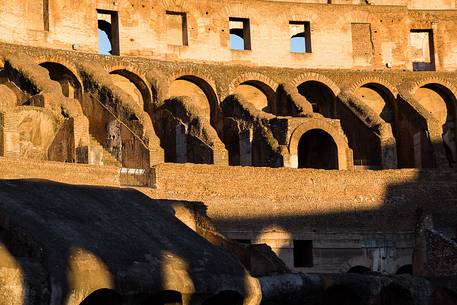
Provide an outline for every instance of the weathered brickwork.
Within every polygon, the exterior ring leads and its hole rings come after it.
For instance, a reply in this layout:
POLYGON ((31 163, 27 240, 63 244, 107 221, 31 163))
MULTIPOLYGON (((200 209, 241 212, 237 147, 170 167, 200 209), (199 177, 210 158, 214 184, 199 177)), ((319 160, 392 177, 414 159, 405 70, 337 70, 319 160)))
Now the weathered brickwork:
POLYGON ((457 298, 455 247, 457 210, 454 202, 457 195, 457 36, 457 2, 453 0, 269 0, 116 0, 25 0, 0 2, 0 246, 0 304, 131 305, 153 304, 216 305, 333 304, 419 305, 456 304, 457 298), (421 227, 417 215, 431 215, 436 226, 421 227))

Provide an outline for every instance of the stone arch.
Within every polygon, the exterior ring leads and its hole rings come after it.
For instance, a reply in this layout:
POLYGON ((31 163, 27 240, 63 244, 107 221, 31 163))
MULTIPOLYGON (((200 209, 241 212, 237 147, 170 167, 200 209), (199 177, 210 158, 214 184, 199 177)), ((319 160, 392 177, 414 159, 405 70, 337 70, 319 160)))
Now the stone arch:
POLYGON ((324 75, 313 72, 307 72, 309 73, 304 73, 294 78, 294 80, 290 83, 294 86, 297 87, 302 84, 309 81, 315 81, 324 84, 332 91, 335 96, 338 96, 341 91, 341 90, 337 84, 331 79, 324 75))
POLYGON ((375 84, 380 87, 383 87, 383 90, 385 90, 389 92, 395 99, 398 95, 398 89, 388 81, 383 78, 379 77, 365 77, 356 81, 349 86, 346 91, 350 93, 354 94, 357 89, 368 84, 375 84))
POLYGON ((216 126, 218 111, 219 107, 219 103, 215 88, 216 88, 215 82, 211 78, 196 74, 189 74, 184 71, 173 75, 173 77, 169 78, 168 85, 167 99, 174 95, 175 96, 179 96, 186 95, 186 92, 189 93, 198 107, 207 109, 201 109, 204 114, 210 121, 212 126, 216 126), (184 94, 179 94, 182 88, 184 94))
POLYGON ((226 290, 220 292, 204 301, 201 305, 242 305, 244 301, 244 299, 243 295, 236 291, 230 290, 226 290))
POLYGON ((348 273, 361 274, 365 274, 371 271, 371 269, 365 266, 359 265, 358 265, 350 268, 347 272, 348 273))
POLYGON ((265 75, 258 73, 253 72, 249 72, 241 75, 231 82, 229 86, 229 94, 233 94, 237 93, 245 96, 249 102, 251 102, 259 110, 268 112, 275 100, 275 92, 278 86, 278 84, 271 79, 265 75))
POLYGON ((402 266, 397 269, 396 274, 411 274, 412 276, 413 272, 413 268, 412 264, 407 264, 402 266))
POLYGON ((442 129, 441 134, 441 139, 446 157, 450 167, 453 167, 457 162, 457 139, 456 135, 457 117, 457 96, 455 87, 447 81, 432 79, 427 79, 419 82, 415 83, 415 87, 412 91, 412 94, 416 101, 436 120, 442 129))
POLYGON ((56 60, 43 60, 39 61, 39 65, 49 71, 49 76, 52 80, 57 81, 60 85, 62 89, 62 93, 67 97, 76 99, 82 101, 84 89, 84 84, 75 66, 67 62, 56 60))
POLYGON ((79 305, 122 305, 122 298, 120 294, 115 291, 111 289, 106 288, 102 288, 95 291, 88 295, 79 305))
POLYGON ((350 269, 356 268, 361 266, 371 270, 373 269, 369 267, 372 266, 372 260, 370 259, 366 256, 358 256, 350 259, 346 262, 340 267, 340 270, 343 274, 344 272, 349 273, 350 269))
POLYGON ((395 116, 396 108, 395 99, 399 92, 392 91, 392 88, 385 86, 385 84, 377 82, 363 82, 362 84, 356 87, 350 89, 349 93, 353 94, 362 100, 371 110, 385 121, 389 123, 395 123, 395 116), (365 93, 369 96, 364 96, 365 93))
POLYGON ((296 85, 298 92, 308 100, 312 104, 313 112, 321 113, 324 117, 331 118, 335 118, 336 114, 336 97, 335 93, 340 91, 328 86, 328 82, 323 82, 317 79, 306 79, 297 85, 296 85))
POLYGON ((425 86, 423 85, 432 84, 437 84, 450 90, 454 96, 457 96, 457 87, 453 85, 453 83, 449 80, 445 78, 437 77, 427 77, 416 81, 410 82, 409 86, 409 92, 414 95, 414 94, 418 88, 425 86))
POLYGON ((138 101, 140 106, 144 109, 148 109, 152 103, 153 96, 152 91, 145 78, 141 73, 130 68, 126 67, 117 66, 112 68, 108 71, 112 75, 118 75, 129 81, 129 82, 135 86, 138 92, 132 91, 133 88, 127 84, 125 84, 125 88, 118 85, 123 85, 119 81, 113 78, 114 84, 120 87, 134 98, 135 101, 138 101))
POLYGON ((348 159, 348 145, 346 140, 344 136, 334 128, 330 126, 324 122, 320 121, 315 121, 313 120, 302 124, 295 129, 292 134, 289 143, 289 150, 291 161, 292 167, 299 167, 299 146, 303 136, 307 133, 311 131, 318 131, 320 134, 316 136, 324 135, 328 136, 334 143, 336 147, 336 168, 341 170, 349 168, 348 159))

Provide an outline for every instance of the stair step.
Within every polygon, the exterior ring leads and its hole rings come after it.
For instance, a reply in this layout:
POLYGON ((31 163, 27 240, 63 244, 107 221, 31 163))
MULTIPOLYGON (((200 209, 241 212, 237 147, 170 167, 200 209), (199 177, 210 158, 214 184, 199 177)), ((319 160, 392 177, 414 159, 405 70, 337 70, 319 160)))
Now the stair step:
POLYGON ((91 148, 96 150, 100 150, 101 154, 101 164, 103 165, 120 167, 120 162, 113 157, 110 152, 105 149, 97 139, 96 139, 92 136, 90 136, 90 144, 91 148))

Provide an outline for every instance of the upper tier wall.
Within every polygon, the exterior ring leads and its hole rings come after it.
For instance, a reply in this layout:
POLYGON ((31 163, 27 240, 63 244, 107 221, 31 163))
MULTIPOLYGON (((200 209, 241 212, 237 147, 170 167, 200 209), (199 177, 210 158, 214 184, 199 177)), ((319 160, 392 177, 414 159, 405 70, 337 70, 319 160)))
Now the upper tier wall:
POLYGON ((440 70, 453 70, 457 68, 457 37, 447 34, 455 31, 457 16, 454 0, 436 0, 432 1, 418 0, 346 0, 332 1, 335 5, 329 5, 323 0, 301 0, 294 4, 283 1, 228 0, 223 2, 210 0, 166 1, 153 0, 111 1, 104 0, 92 1, 87 0, 75 1, 70 0, 50 1, 48 6, 43 5, 49 1, 30 0, 12 1, 0 0, 0 41, 38 46, 98 53, 98 21, 97 10, 110 11, 118 14, 119 49, 121 55, 152 57, 156 59, 221 62, 251 65, 303 68, 388 69, 386 65, 396 69, 413 70, 413 63, 421 56, 427 57, 429 51, 417 48, 418 40, 409 34, 412 29, 428 30, 432 33, 431 46, 435 58, 430 68, 440 70), (249 18, 250 50, 231 50, 230 45, 229 17, 249 18), (309 32, 306 36, 310 46, 305 53, 294 53, 290 51, 291 26, 289 21, 310 22, 309 32), (167 16, 167 12, 184 13, 185 37, 180 46, 176 41, 180 35, 179 15, 167 16))

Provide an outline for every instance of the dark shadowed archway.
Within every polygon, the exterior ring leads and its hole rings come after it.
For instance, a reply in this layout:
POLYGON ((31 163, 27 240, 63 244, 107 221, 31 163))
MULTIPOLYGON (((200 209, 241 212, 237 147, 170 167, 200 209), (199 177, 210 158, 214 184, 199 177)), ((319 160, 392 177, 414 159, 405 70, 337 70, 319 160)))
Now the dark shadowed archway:
POLYGON ((413 272, 413 268, 411 264, 407 264, 407 265, 402 266, 397 270, 396 274, 411 274, 412 276, 413 272))
POLYGON ((218 99, 214 89, 207 81, 199 77, 191 75, 185 75, 177 78, 170 84, 168 97, 187 96, 191 97, 195 106, 199 108, 201 112, 206 118, 210 120, 211 125, 215 128, 217 119, 218 99))
POLYGON ((332 169, 338 169, 338 153, 337 146, 333 138, 325 131, 318 129, 314 129, 303 134, 299 142, 298 149, 298 168, 332 169))
POLYGON ((352 267, 346 272, 348 273, 361 274, 365 274, 371 271, 369 268, 364 266, 359 265, 357 266, 352 267))
POLYGON ((50 78, 55 81, 59 82, 61 86, 63 94, 67 97, 76 99, 81 101, 82 97, 82 86, 81 82, 75 74, 70 69, 63 65, 59 63, 53 62, 44 62, 39 65, 48 70, 50 78))
POLYGON ((113 77, 113 81, 117 86, 121 88, 127 93, 132 96, 132 98, 142 106, 145 111, 146 111, 152 108, 152 96, 151 91, 145 81, 140 76, 135 73, 125 69, 118 69, 110 72, 113 77))
POLYGON ((122 299, 120 295, 116 292, 114 290, 103 288, 105 289, 99 289, 92 293, 81 302, 80 305, 122 305, 122 299))
POLYGON ((247 101, 254 105, 256 109, 267 112, 271 112, 270 110, 274 101, 275 97, 275 93, 273 89, 268 85, 260 81, 256 80, 249 80, 240 84, 235 88, 234 93, 239 94, 245 97, 247 101))
POLYGON ((318 81, 306 81, 298 86, 299 93, 307 99, 311 103, 313 108, 313 112, 319 113, 328 118, 335 118, 336 110, 336 99, 335 95, 331 89, 326 85, 318 81))

